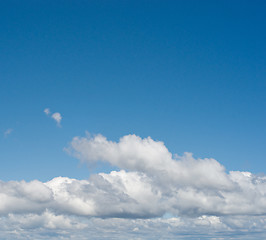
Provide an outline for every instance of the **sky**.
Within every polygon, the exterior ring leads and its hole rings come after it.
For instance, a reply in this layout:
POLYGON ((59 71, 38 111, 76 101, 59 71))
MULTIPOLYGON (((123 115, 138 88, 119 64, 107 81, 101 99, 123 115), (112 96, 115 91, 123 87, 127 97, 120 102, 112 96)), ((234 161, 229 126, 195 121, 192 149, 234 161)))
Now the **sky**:
POLYGON ((266 160, 265 136, 266 130, 266 28, 266 1, 207 1, 135 0, 61 1, 24 1, 0 1, 0 174, 0 238, 6 239, 86 239, 88 233, 95 239, 243 239, 266 238, 266 207, 266 160))

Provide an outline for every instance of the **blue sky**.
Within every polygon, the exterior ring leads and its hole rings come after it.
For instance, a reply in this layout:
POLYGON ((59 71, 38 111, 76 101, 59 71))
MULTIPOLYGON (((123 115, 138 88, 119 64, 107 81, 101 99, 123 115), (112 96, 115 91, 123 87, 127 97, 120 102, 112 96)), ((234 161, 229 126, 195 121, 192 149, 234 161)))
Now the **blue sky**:
POLYGON ((99 155, 90 150, 90 155, 101 156, 106 163, 91 163, 86 154, 94 137, 85 140, 86 150, 73 147, 75 135, 79 138, 86 136, 86 131, 92 134, 100 134, 117 143, 121 137, 134 134, 144 139, 150 137, 155 141, 162 141, 171 153, 181 155, 185 152, 192 152, 195 158, 214 158, 229 171, 246 171, 255 174, 262 174, 266 172, 265 156, 266 110, 266 29, 265 1, 149 1, 145 0, 125 1, 18 1, 0 1, 0 107, 1 111, 0 126, 0 157, 1 161, 0 176, 1 181, 31 181, 35 179, 45 182, 59 176, 77 179, 88 179, 92 174, 103 172, 107 174, 112 170, 122 169, 139 171, 138 167, 132 169, 125 163, 99 155), (52 113, 60 113, 62 117, 60 127, 52 118, 43 112, 48 107, 52 113), (81 157, 63 150, 73 148, 81 157))
POLYGON ((261 1, 222 1, 216 2, 208 1, 53 1, 10 1, 1 3, 1 34, 0 76, 1 116, 0 123, 2 134, 0 156, 2 160, 1 175, 4 180, 26 179, 31 180, 37 178, 45 180, 57 175, 78 177, 86 177, 87 172, 86 167, 77 167, 76 159, 71 159, 62 150, 75 135, 84 135, 86 130, 92 133, 101 133, 113 140, 130 133, 163 141, 173 153, 193 152, 196 157, 213 157, 225 165, 228 170, 248 170, 256 173, 265 172, 265 82, 265 20, 265 3, 261 1), (42 112, 47 107, 63 115, 62 128, 57 128, 42 112), (3 133, 10 128, 14 130, 6 139, 3 133))

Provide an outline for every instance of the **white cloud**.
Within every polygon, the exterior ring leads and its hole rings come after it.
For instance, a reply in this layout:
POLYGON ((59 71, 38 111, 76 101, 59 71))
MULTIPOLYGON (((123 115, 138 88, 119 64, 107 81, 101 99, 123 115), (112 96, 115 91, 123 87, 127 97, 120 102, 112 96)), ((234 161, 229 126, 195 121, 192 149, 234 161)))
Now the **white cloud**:
POLYGON ((59 112, 51 113, 50 109, 49 108, 45 108, 44 111, 44 113, 48 116, 49 116, 56 121, 58 127, 59 126, 60 128, 61 124, 62 116, 59 112))
POLYGON ((79 137, 73 138, 69 149, 73 155, 82 160, 89 163, 99 161, 99 160, 107 162, 122 169, 141 172, 153 177, 156 177, 157 181, 169 184, 187 185, 197 187, 204 187, 204 186, 222 189, 235 187, 233 183, 227 175, 223 166, 214 159, 194 159, 191 153, 186 153, 182 156, 172 155, 165 146, 163 142, 155 141, 149 137, 142 139, 135 135, 128 135, 123 137, 117 142, 108 141, 103 135, 97 135, 91 138, 89 134, 88 136, 83 138, 79 137))
MULTIPOLYGON (((214 215, 246 214, 250 215, 257 214, 266 214, 266 202, 265 198, 266 190, 266 177, 259 177, 246 172, 231 172, 227 174, 224 167, 214 159, 194 159, 191 153, 186 153, 182 156, 173 156, 165 146, 163 142, 155 141, 149 137, 143 139, 134 135, 128 135, 123 137, 117 142, 108 141, 103 135, 97 135, 93 137, 89 135, 85 138, 75 137, 70 144, 70 152, 81 160, 89 163, 101 160, 123 169, 136 173, 135 179, 139 176, 146 180, 139 181, 139 186, 137 180, 133 187, 126 188, 131 172, 127 173, 122 171, 109 174, 100 174, 116 187, 118 182, 123 182, 124 192, 133 199, 139 202, 141 201, 127 189, 142 188, 141 184, 149 184, 144 189, 152 189, 154 209, 158 209, 149 215, 157 215, 163 212, 187 216, 214 215), (120 176, 119 181, 113 182, 114 178, 119 178, 116 176, 120 176)), ((144 193, 143 200, 146 197, 144 193)))
MULTIPOLYGON (((237 187, 234 189, 214 189, 212 186, 209 188, 205 186, 201 188, 186 185, 180 186, 179 184, 165 185, 157 182, 156 178, 149 177, 143 173, 131 172, 122 171, 114 171, 108 174, 102 173, 91 176, 89 180, 81 180, 59 177, 55 178, 49 182, 43 183, 36 180, 31 182, 19 182, 13 181, 0 183, 0 215, 12 214, 41 213, 47 210, 60 214, 65 214, 79 216, 102 217, 137 218, 161 217, 167 213, 180 216, 191 217, 206 215, 220 216, 231 215, 262 215, 266 214, 265 185, 265 178, 261 177, 251 176, 234 182, 237 187), (245 186, 247 182, 249 186, 245 186)), ((240 172, 232 172, 227 176, 233 180, 235 174, 243 174, 240 172)))
MULTIPOLYGON (((247 231, 258 233, 259 238, 266 238, 266 224, 266 176, 257 176, 249 172, 232 171, 227 173, 222 165, 213 159, 194 159, 192 154, 186 153, 182 156, 176 156, 170 153, 163 143, 149 138, 143 138, 133 135, 124 136, 117 142, 113 142, 100 135, 92 137, 88 136, 83 138, 75 137, 70 144, 69 150, 73 155, 86 162, 106 161, 122 170, 91 175, 88 180, 80 180, 63 177, 57 177, 45 183, 35 180, 30 182, 20 181, 0 182, 0 229, 11 234, 10 225, 20 230, 19 237, 26 233, 36 239, 41 239, 38 232, 44 236, 53 233, 57 237, 79 239, 86 239, 86 234, 99 239, 137 239, 140 235, 142 239, 175 239, 178 234, 182 240, 186 237, 194 238, 192 232, 196 235, 208 233, 207 238, 214 239, 226 239, 231 234, 238 239, 255 239, 253 234, 248 235, 247 231)), ((6 235, 3 239, 13 239, 6 235)))
POLYGON ((61 114, 57 112, 55 113, 53 113, 51 117, 56 121, 58 126, 60 126, 60 125, 62 118, 61 114))
POLYGON ((107 173, 100 173, 93 175, 87 180, 80 180, 58 177, 48 182, 44 183, 37 181, 27 182, 2 182, 0 190, 1 197, 0 206, 0 214, 42 212, 47 209, 58 214, 70 214, 79 216, 102 217, 141 218, 160 217, 167 213, 173 215, 192 217, 206 215, 220 216, 227 215, 251 215, 266 214, 266 177, 254 175, 248 172, 233 171, 228 174, 223 166, 213 159, 195 159, 188 153, 174 158, 162 142, 155 141, 150 138, 142 139, 134 135, 129 135, 121 138, 119 142, 112 142, 100 135, 94 137, 74 138, 71 144, 73 154, 85 161, 95 161, 99 159, 110 163, 126 170, 114 171, 107 173))
POLYGON ((44 112, 46 115, 50 115, 50 113, 51 113, 49 108, 45 108, 44 111, 44 112))
POLYGON ((265 216, 256 216, 247 218, 236 216, 225 216, 219 217, 202 215, 204 216, 189 218, 174 217, 166 219, 162 218, 140 219, 104 218, 88 218, 65 215, 58 215, 48 210, 41 214, 27 214, 23 215, 15 214, 9 214, 8 216, 0 218, 0 238, 9 240, 18 239, 25 239, 29 240, 40 239, 88 239, 88 235, 92 239, 176 239, 211 239, 239 239, 243 240, 266 239, 265 226, 266 220, 265 216))
POLYGON ((4 132, 4 136, 7 137, 9 136, 7 135, 10 135, 13 131, 14 130, 10 128, 8 129, 4 132))

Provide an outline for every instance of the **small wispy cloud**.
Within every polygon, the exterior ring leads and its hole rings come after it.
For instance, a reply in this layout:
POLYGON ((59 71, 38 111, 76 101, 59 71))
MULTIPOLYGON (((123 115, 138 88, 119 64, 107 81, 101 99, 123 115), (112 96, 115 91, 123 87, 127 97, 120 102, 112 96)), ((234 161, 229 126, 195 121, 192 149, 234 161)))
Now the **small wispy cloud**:
POLYGON ((51 113, 50 109, 49 108, 45 108, 44 111, 44 113, 48 116, 49 116, 56 121, 57 125, 57 126, 61 127, 61 124, 62 116, 59 112, 51 113))
POLYGON ((44 111, 44 112, 46 115, 50 115, 50 113, 51 113, 49 108, 45 108, 44 111))
POLYGON ((14 130, 10 128, 8 129, 4 132, 4 136, 7 137, 9 136, 7 135, 10 135, 13 131, 14 130))
POLYGON ((60 113, 56 112, 57 113, 53 113, 51 117, 56 121, 58 126, 62 126, 60 125, 62 118, 62 117, 60 113))

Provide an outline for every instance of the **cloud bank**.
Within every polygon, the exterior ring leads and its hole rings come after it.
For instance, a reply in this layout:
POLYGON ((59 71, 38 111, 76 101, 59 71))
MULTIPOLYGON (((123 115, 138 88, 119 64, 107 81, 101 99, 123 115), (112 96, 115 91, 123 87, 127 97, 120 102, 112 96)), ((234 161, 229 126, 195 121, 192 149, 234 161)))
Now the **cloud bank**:
MULTIPOLYGON (((117 142, 110 141, 101 135, 92 136, 88 135, 84 137, 77 137, 73 138, 68 148, 69 153, 82 161, 91 164, 99 161, 106 162, 121 169, 107 173, 92 174, 88 180, 80 180, 63 177, 57 177, 45 183, 35 180, 30 182, 20 181, 0 182, 0 211, 2 226, 9 221, 19 225, 21 229, 30 228, 44 228, 59 234, 62 229, 67 229, 83 236, 83 230, 89 231, 92 227, 99 227, 105 224, 107 229, 112 225, 116 232, 122 231, 121 227, 130 234, 145 233, 149 232, 151 238, 156 229, 164 229, 167 233, 167 238, 171 239, 177 232, 185 236, 189 228, 194 228, 194 232, 199 234, 206 229, 214 234, 221 234, 221 238, 227 234, 243 234, 248 226, 252 231, 260 234, 265 233, 266 195, 266 177, 255 175, 249 172, 232 171, 227 173, 224 167, 214 159, 207 158, 201 159, 195 159, 191 153, 186 153, 182 156, 174 155, 168 151, 163 142, 155 141, 149 137, 143 139, 135 135, 128 135, 123 137, 117 142)), ((246 234, 247 240, 250 235, 246 234)), ((110 237, 110 233, 106 234, 110 237)))

